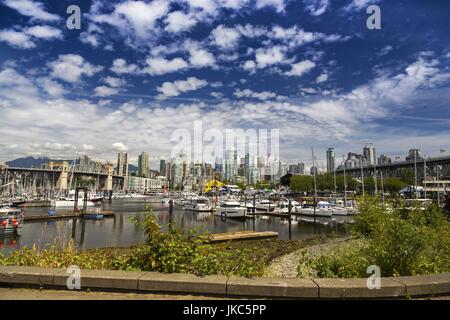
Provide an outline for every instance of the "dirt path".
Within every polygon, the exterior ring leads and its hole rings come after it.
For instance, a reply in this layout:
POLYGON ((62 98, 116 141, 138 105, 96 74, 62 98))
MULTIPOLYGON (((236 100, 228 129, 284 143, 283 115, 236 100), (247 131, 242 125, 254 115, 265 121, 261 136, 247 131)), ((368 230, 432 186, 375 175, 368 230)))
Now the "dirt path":
POLYGON ((333 239, 325 243, 311 246, 297 250, 293 252, 274 259, 271 263, 266 269, 265 276, 270 277, 276 277, 293 278, 297 277, 297 270, 302 250, 307 249, 308 255, 315 256, 325 251, 330 250, 338 247, 342 245, 350 239, 349 237, 333 239))

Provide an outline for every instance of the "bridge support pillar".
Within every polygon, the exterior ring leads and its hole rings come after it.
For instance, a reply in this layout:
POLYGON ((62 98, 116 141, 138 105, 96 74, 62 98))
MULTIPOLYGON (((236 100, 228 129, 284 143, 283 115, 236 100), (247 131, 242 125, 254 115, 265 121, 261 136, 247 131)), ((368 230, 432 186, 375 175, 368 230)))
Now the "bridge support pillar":
POLYGON ((113 172, 113 164, 109 163, 107 165, 106 163, 107 176, 105 184, 105 191, 111 192, 113 189, 113 176, 112 178, 113 172))

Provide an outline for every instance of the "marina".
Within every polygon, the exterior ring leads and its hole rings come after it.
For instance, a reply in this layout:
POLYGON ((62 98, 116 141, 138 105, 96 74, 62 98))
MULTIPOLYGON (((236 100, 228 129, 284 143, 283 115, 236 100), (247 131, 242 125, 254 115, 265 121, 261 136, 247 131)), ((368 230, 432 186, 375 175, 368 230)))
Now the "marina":
POLYGON ((165 231, 169 223, 186 232, 194 227, 200 232, 207 232, 213 234, 245 231, 266 232, 276 232, 279 239, 286 239, 299 240, 328 235, 332 233, 346 235, 349 231, 349 225, 352 221, 352 217, 333 217, 329 218, 293 216, 290 225, 286 215, 273 213, 269 215, 259 212, 253 217, 248 213, 249 219, 236 219, 219 216, 211 212, 202 212, 188 211, 179 205, 174 205, 171 214, 169 206, 161 203, 161 197, 155 197, 114 199, 110 201, 104 201, 100 212, 104 213, 104 219, 99 220, 81 219, 70 210, 57 210, 58 219, 48 217, 48 208, 24 208, 25 221, 17 236, 0 236, 0 252, 7 253, 25 246, 30 247, 34 246, 45 247, 55 242, 66 245, 72 238, 79 249, 87 249, 109 247, 126 247, 144 243, 145 236, 142 230, 129 220, 133 216, 140 222, 143 217, 142 211, 145 205, 150 205, 165 231))

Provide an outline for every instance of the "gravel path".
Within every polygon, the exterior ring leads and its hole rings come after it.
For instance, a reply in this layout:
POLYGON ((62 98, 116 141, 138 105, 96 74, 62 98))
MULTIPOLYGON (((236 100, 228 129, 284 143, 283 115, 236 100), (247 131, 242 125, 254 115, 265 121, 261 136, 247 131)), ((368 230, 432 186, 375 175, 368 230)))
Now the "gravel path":
MULTIPOLYGON (((265 272, 265 276, 271 277, 297 278, 297 270, 299 263, 301 252, 306 248, 303 248, 283 256, 274 259, 271 263, 267 268, 265 272)), ((348 241, 351 237, 344 237, 342 238, 333 239, 325 243, 306 247, 308 254, 313 257, 318 255, 326 251, 336 249, 348 241)))

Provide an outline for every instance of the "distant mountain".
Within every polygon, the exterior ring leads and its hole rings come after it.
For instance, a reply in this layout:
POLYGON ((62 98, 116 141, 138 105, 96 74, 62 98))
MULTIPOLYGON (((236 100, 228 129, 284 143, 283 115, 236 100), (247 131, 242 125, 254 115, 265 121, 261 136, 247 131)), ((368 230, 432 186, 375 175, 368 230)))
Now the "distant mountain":
POLYGON ((134 165, 130 164, 128 164, 128 170, 131 174, 131 172, 136 172, 138 171, 138 167, 134 165))
POLYGON ((57 162, 64 161, 62 160, 56 160, 45 157, 41 157, 35 158, 30 156, 30 157, 19 158, 17 159, 5 162, 5 164, 9 166, 9 167, 30 168, 37 168, 46 163, 51 162, 49 161, 57 162))

